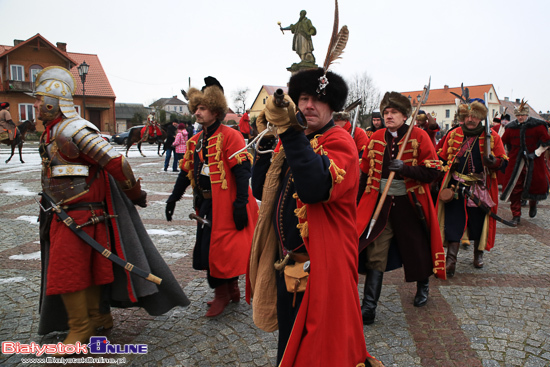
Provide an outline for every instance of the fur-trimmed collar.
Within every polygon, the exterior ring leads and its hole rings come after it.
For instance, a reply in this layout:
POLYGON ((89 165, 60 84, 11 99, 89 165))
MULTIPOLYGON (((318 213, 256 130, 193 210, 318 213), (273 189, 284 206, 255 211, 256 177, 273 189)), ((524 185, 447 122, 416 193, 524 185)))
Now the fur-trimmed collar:
POLYGON ((523 126, 527 127, 525 128, 530 128, 535 127, 541 125, 547 125, 546 121, 530 117, 525 123, 522 124, 521 125, 517 119, 513 121, 506 125, 506 129, 510 128, 511 129, 519 129, 523 126))

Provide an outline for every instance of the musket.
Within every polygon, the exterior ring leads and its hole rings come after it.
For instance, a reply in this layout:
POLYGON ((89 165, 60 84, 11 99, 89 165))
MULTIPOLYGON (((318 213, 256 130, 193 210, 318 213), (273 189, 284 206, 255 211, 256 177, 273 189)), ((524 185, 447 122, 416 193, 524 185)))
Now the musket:
POLYGON ((56 204, 53 199, 44 192, 38 194, 41 195, 51 207, 50 209, 46 209, 40 205, 44 211, 51 210, 59 217, 64 224, 82 240, 96 251, 109 260, 130 272, 156 284, 160 286, 162 279, 122 259, 104 247, 80 228, 79 229, 72 217, 69 216, 61 206, 56 204))
POLYGON ((204 218, 202 218, 196 214, 195 213, 191 213, 190 215, 189 213, 189 218, 195 220, 204 227, 205 225, 210 228, 212 227, 210 222, 204 218))
POLYGON ((513 227, 517 227, 517 223, 505 220, 492 211, 492 210, 470 191, 467 187, 463 187, 462 189, 464 196, 469 198, 481 209, 487 214, 489 215, 496 220, 508 226, 513 227))
MULTIPOLYGON (((430 76, 428 85, 424 87, 423 93, 419 102, 412 116, 410 124, 406 134, 403 139, 403 142, 397 155, 395 159, 400 160, 403 154, 415 124, 417 114, 422 104, 427 102, 429 94, 431 82, 431 76, 430 76)), ((370 222, 369 229, 367 233, 367 238, 369 237, 374 226, 379 216, 392 181, 393 181, 395 175, 395 171, 390 171, 387 181, 375 211, 370 222)))
POLYGON ((362 103, 362 102, 361 98, 359 98, 344 109, 345 112, 348 112, 354 109, 355 109, 355 112, 351 130, 351 137, 354 138, 356 125, 358 113, 359 113, 359 109, 362 103))

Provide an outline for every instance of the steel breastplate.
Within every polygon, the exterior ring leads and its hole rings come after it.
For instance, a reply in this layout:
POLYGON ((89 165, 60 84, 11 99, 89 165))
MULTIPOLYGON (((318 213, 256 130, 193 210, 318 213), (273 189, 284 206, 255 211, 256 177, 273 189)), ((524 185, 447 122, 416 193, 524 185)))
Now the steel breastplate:
POLYGON ((43 190, 58 203, 61 202, 66 203, 88 192, 90 187, 86 180, 89 175, 89 166, 67 161, 59 153, 55 141, 49 144, 41 143, 39 149, 40 155, 42 159, 42 166, 41 181, 43 190))

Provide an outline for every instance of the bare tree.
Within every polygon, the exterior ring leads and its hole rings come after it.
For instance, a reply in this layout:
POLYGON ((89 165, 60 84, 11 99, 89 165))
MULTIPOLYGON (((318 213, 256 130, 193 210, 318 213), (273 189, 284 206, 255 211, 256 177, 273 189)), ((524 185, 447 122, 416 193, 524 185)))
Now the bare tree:
POLYGON ((243 114, 246 110, 246 101, 248 96, 249 90, 250 92, 249 88, 242 88, 244 89, 239 89, 233 93, 233 101, 236 106, 237 106, 237 111, 235 112, 239 113, 241 104, 242 106, 242 112, 243 114))
POLYGON ((366 71, 361 74, 354 74, 347 82, 349 89, 348 97, 346 103, 348 105, 356 100, 360 98, 362 103, 358 110, 359 114, 357 120, 357 125, 363 127, 367 127, 367 120, 374 110, 378 108, 381 99, 380 92, 374 83, 372 77, 370 77, 366 71))

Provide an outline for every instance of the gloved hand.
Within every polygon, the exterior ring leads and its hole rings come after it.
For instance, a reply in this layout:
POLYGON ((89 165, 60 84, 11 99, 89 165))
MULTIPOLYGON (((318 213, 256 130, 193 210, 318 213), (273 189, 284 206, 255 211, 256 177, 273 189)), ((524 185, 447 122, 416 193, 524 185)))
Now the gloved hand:
POLYGON ((288 107, 278 107, 275 103, 274 97, 270 96, 268 99, 264 110, 267 121, 276 126, 278 134, 280 134, 287 130, 291 125, 291 117, 289 116, 290 110, 297 111, 294 103, 289 96, 285 94, 284 97, 284 101, 289 103, 288 107))
POLYGON ((246 206, 242 207, 234 207, 233 212, 233 216, 235 225, 237 230, 241 230, 245 228, 248 223, 248 218, 246 206))
POLYGON ((532 160, 533 160, 537 157, 535 153, 535 152, 530 153, 524 152, 525 155, 527 159, 532 160))
MULTIPOLYGON (((256 119, 256 125, 258 132, 258 133, 262 133, 263 131, 267 129, 267 121, 265 115, 265 110, 262 110, 256 119)), ((270 137, 274 136, 272 132, 268 132, 263 136, 266 137, 270 137)))
POLYGON ((136 199, 132 200, 133 205, 137 205, 143 208, 147 207, 147 193, 143 190, 140 191, 140 196, 136 199))
POLYGON ((388 167, 389 170, 398 173, 402 172, 404 167, 404 162, 401 160, 394 159, 390 164, 388 167))
POLYGON ((490 153, 488 157, 484 156, 482 157, 482 161, 483 165, 489 168, 495 168, 495 167, 497 163, 497 159, 491 154, 490 153))
POLYGON ((166 204, 165 214, 166 216, 167 221, 172 221, 172 217, 174 213, 176 204, 175 200, 174 202, 170 202, 166 204))

